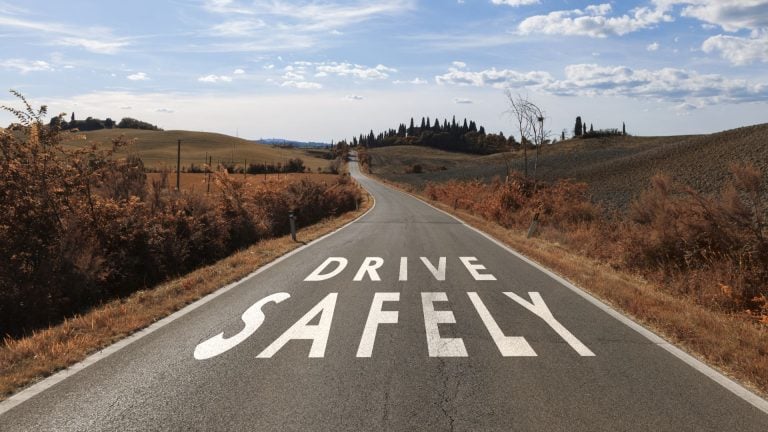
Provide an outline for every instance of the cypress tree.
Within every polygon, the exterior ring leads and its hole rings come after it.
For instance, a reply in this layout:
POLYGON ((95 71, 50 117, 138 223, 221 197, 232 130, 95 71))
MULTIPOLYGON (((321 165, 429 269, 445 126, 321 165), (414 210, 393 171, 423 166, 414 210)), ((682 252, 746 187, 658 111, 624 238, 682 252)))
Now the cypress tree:
POLYGON ((574 129, 574 136, 581 136, 582 134, 582 120, 580 116, 577 116, 576 119, 574 129))

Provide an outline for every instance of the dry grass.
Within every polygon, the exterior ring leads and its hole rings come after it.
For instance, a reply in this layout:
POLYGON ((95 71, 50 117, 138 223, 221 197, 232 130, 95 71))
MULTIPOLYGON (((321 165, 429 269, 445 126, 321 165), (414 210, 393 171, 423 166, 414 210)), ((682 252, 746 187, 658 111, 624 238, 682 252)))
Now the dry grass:
POLYGON ((122 135, 128 140, 133 140, 133 145, 118 152, 118 156, 123 156, 128 152, 138 154, 146 167, 159 168, 176 165, 177 140, 181 139, 181 164, 188 167, 191 163, 200 166, 204 164, 206 155, 212 156, 214 165, 220 162, 233 162, 241 165, 247 160, 249 164, 269 163, 270 164, 283 163, 292 158, 301 158, 305 165, 314 171, 318 168, 327 169, 330 161, 317 157, 319 152, 311 152, 299 149, 282 149, 222 134, 191 131, 155 131, 132 129, 103 129, 103 130, 75 133, 63 132, 62 137, 64 146, 81 146, 86 143, 98 142, 108 144, 114 139, 122 135))
MULTIPOLYGON (((212 265, 201 268, 175 280, 164 283, 153 289, 137 292, 125 298, 111 301, 82 315, 71 318, 56 326, 37 331, 33 335, 19 339, 6 339, 0 349, 0 400, 5 399, 14 392, 34 382, 82 360, 89 355, 141 329, 214 291, 247 275, 269 262, 300 246, 291 240, 289 235, 260 242, 212 265)), ((298 238, 305 242, 318 238, 358 217, 371 207, 372 201, 368 195, 359 210, 347 213, 338 218, 324 221, 301 230, 298 238)))
MULTIPOLYGON (((295 183, 305 179, 320 183, 335 183, 338 177, 334 174, 298 173, 276 174, 249 174, 245 176, 242 174, 231 174, 230 176, 236 179, 245 179, 248 184, 259 185, 266 183, 273 185, 282 185, 290 183, 295 183)), ((207 182, 208 175, 204 173, 186 173, 182 172, 180 176, 180 186, 183 191, 198 192, 205 192, 207 189, 207 182)), ((153 181, 160 181, 162 173, 147 173, 147 183, 150 187, 153 181)), ((168 174, 167 180, 170 187, 175 187, 176 177, 176 173, 172 172, 168 174)), ((210 189, 213 194, 218 190, 214 183, 214 176, 211 174, 211 183, 210 189)))
MULTIPOLYGON (((690 298, 675 296, 656 285, 636 275, 621 271, 608 264, 587 257, 554 241, 541 238, 526 238, 524 230, 507 228, 461 209, 456 210, 450 206, 417 194, 416 196, 458 217, 560 275, 694 356, 748 387, 764 397, 768 396, 768 327, 758 324, 746 314, 724 313, 693 302, 690 298)), ((414 187, 389 183, 413 193, 414 187)))

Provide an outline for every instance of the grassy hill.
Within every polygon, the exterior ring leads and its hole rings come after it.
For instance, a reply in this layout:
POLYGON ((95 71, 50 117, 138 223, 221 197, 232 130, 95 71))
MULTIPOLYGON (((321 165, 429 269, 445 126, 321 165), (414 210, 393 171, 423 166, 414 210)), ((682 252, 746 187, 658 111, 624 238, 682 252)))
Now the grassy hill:
POLYGON ((271 163, 284 162, 292 158, 299 158, 315 172, 319 166, 324 169, 328 167, 329 161, 321 158, 321 153, 316 152, 312 153, 299 149, 283 149, 217 133, 185 131, 155 131, 132 129, 105 129, 96 131, 76 133, 63 132, 65 145, 80 146, 85 143, 96 142, 107 145, 114 139, 121 135, 133 140, 133 144, 122 150, 120 154, 131 152, 138 153, 147 167, 159 168, 164 165, 176 166, 177 140, 181 139, 181 166, 188 166, 193 163, 199 165, 204 164, 206 154, 211 155, 215 165, 217 161, 228 162, 232 160, 236 163, 242 165, 246 159, 249 163, 271 163))
MULTIPOLYGON (((659 172, 664 172, 702 192, 713 192, 720 189, 729 179, 728 165, 735 162, 752 162, 768 176, 768 123, 706 135, 655 137, 622 137, 569 140, 542 148, 538 166, 538 177, 548 180, 568 178, 588 183, 594 199, 612 208, 625 208, 629 201, 647 187, 652 176, 659 172)), ((522 151, 486 156, 475 156, 466 154, 445 152, 427 148, 402 146, 371 149, 373 173, 393 181, 408 183, 420 187, 428 181, 444 181, 450 179, 478 179, 489 180, 496 176, 503 177, 506 172, 505 156, 511 169, 523 171, 522 151), (416 164, 422 165, 424 173, 415 175, 406 173, 416 164)), ((533 152, 529 152, 529 172, 533 169, 533 152)))

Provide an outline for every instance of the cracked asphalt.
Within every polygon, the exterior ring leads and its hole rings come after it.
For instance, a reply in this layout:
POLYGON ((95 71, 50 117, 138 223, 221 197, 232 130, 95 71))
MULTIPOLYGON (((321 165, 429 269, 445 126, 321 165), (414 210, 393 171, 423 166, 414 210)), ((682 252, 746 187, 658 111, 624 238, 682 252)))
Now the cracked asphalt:
MULTIPOLYGON (((540 271, 450 217, 405 194, 390 189, 360 175, 353 162, 351 171, 376 199, 375 208, 353 224, 289 257, 209 302, 0 415, 0 431, 226 431, 413 431, 496 431, 525 430, 570 431, 768 431, 768 416, 540 271), (270 358, 256 357, 331 293, 338 293, 322 357, 308 357, 317 340, 290 340, 270 358), (244 330, 243 313, 257 301, 277 292, 290 293, 290 298, 263 306, 264 322, 237 346, 210 358, 198 360, 192 355, 198 345, 223 332, 228 339, 244 330), (383 311, 398 311, 397 322, 378 324, 370 358, 356 357, 375 293, 399 292, 399 301, 384 301, 383 311), (530 292, 538 292, 555 320, 595 355, 582 356, 550 323, 504 293, 512 292, 532 303, 530 292), (521 336, 536 356, 503 356, 496 337, 468 295, 475 291, 508 343, 521 336), (304 280, 329 257, 344 257, 349 263, 338 275, 318 282, 304 280), (427 321, 438 320, 437 352, 457 355, 456 339, 465 347, 466 356, 430 356, 427 321), (375 281, 368 272, 359 282, 354 280, 366 256, 384 259, 375 281), (492 274, 496 280, 478 280, 459 257, 475 257, 479 274, 492 274), (423 293, 445 293, 447 301, 433 301, 434 314, 425 313, 423 293), (445 256, 445 281, 440 279, 420 260, 425 256, 434 266, 445 256), (407 257, 407 280, 402 280, 401 257, 407 257), (456 323, 446 318, 449 310, 456 323)), ((304 335, 322 328, 318 314, 305 327, 304 335)))

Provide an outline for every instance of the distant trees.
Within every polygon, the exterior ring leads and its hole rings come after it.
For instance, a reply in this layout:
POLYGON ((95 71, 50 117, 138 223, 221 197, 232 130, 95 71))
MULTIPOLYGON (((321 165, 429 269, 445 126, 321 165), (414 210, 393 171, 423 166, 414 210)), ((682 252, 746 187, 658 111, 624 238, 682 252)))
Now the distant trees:
POLYGON ((122 128, 139 129, 148 130, 161 131, 162 129, 156 126, 146 122, 131 118, 127 117, 122 119, 117 125, 118 128, 122 128))
POLYGON ((92 131, 96 130, 118 128, 151 130, 158 131, 164 130, 149 123, 131 118, 124 118, 118 123, 109 117, 104 120, 88 116, 85 120, 76 120, 72 112, 69 123, 60 116, 51 118, 49 124, 52 127, 56 127, 62 130, 71 130, 76 129, 80 131, 92 131))
MULTIPOLYGON (((616 136, 626 136, 626 126, 623 121, 621 130, 613 128, 605 129, 594 129, 593 124, 589 123, 589 128, 587 128, 587 123, 579 116, 577 116, 574 127, 574 136, 578 138, 598 138, 616 136)), ((564 139, 564 134, 560 136, 564 139)))
POLYGON ((350 141, 342 140, 339 144, 372 148, 377 147, 400 145, 417 145, 431 147, 451 151, 481 154, 489 154, 509 150, 515 143, 514 139, 507 140, 503 135, 487 134, 484 126, 479 126, 473 121, 464 120, 463 125, 459 124, 454 116, 450 122, 446 119, 422 117, 420 127, 416 127, 415 119, 411 118, 408 126, 404 123, 399 124, 397 128, 375 134, 372 129, 367 135, 361 134, 350 141))

